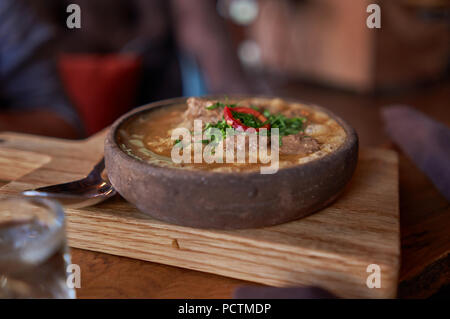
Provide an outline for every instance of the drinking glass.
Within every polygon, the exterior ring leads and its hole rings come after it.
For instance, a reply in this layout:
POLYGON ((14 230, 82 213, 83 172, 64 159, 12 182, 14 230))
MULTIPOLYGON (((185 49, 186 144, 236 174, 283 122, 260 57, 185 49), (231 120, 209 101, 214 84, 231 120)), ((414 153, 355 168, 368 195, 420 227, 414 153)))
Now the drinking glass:
POLYGON ((75 298, 75 290, 67 285, 67 267, 70 263, 70 255, 66 244, 64 211, 58 203, 43 199, 8 198, 10 199, 0 199, 0 298, 75 298))

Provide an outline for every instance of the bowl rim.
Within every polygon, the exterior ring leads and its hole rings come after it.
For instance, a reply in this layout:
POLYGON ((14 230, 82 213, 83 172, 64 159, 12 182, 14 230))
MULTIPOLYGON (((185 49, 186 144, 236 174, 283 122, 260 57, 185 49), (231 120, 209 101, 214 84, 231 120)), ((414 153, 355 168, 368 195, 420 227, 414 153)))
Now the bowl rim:
MULTIPOLYGON (((259 170, 243 172, 221 172, 205 170, 185 169, 182 174, 176 174, 180 172, 180 168, 159 166, 154 164, 148 163, 127 154, 119 145, 116 138, 118 129, 123 123, 131 118, 148 111, 152 109, 185 102, 190 97, 178 97, 152 102, 136 108, 124 114, 115 121, 110 128, 105 141, 105 148, 109 147, 123 160, 155 175, 166 177, 180 176, 184 179, 192 178, 196 179, 200 177, 205 178, 214 177, 243 178, 267 176, 278 176, 291 173, 299 170, 310 169, 328 160, 332 160, 347 152, 356 146, 358 148, 359 139, 356 131, 348 123, 328 109, 318 105, 301 101, 297 99, 266 95, 237 95, 227 95, 229 99, 261 98, 262 99, 280 99, 289 103, 300 103, 312 108, 323 112, 338 122, 338 124, 346 131, 346 137, 343 143, 334 151, 325 155, 302 164, 292 165, 283 168, 279 168, 277 172, 273 174, 261 174, 259 170)), ((212 99, 220 99, 224 96, 218 95, 206 95, 199 98, 212 99)))

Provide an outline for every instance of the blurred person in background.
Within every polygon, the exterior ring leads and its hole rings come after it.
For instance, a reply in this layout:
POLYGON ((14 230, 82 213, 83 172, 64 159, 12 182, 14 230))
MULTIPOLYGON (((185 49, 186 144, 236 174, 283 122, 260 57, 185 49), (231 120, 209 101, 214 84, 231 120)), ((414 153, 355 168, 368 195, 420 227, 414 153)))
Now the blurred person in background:
POLYGON ((52 30, 47 26, 38 21, 35 15, 19 1, 13 0, 0 0, 0 7, 0 131, 15 131, 43 135, 71 138, 80 137, 82 129, 77 114, 68 102, 60 85, 52 56, 51 41, 53 37, 52 30))
POLYGON ((143 69, 140 80, 139 94, 136 104, 143 104, 157 100, 184 95, 199 95, 207 93, 248 93, 249 87, 246 81, 222 18, 217 14, 215 1, 207 0, 113 0, 49 0, 40 2, 29 1, 42 16, 59 28, 63 36, 59 47, 63 53, 93 53, 100 54, 123 53, 135 53, 142 58, 143 69), (73 3, 79 5, 81 12, 81 28, 69 30, 66 26, 67 6, 73 3))

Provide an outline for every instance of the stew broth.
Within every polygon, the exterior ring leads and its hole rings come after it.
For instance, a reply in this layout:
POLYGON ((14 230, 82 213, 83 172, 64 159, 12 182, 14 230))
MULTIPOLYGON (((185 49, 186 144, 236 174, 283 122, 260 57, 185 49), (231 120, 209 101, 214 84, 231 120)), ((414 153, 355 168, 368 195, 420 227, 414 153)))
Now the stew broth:
MULTIPOLYGON (((175 142, 171 137, 174 128, 189 126, 184 117, 187 105, 183 103, 160 107, 132 117, 126 121, 118 128, 117 141, 123 151, 135 158, 154 165, 184 169, 196 169, 220 172, 242 172, 259 170, 261 166, 266 166, 270 164, 256 163, 178 163, 174 163, 171 158, 171 152, 175 142)), ((304 130, 304 134, 316 140, 319 145, 319 149, 311 154, 279 154, 279 168, 302 164, 324 156, 340 147, 346 138, 346 132, 336 121, 324 112, 300 103, 289 103, 279 99, 254 98, 231 101, 241 106, 253 105, 276 114, 282 114, 288 116, 301 116, 307 119, 304 130)))

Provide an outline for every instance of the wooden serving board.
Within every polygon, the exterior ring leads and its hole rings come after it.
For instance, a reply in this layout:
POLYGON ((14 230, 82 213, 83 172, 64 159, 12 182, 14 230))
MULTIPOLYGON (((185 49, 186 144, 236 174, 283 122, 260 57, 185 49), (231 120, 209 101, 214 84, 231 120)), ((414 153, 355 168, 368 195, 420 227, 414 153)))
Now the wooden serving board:
MULTIPOLYGON (((341 297, 364 298, 383 298, 396 296, 400 251, 398 196, 398 159, 395 152, 381 149, 366 149, 361 151, 357 170, 350 184, 340 198, 329 207, 315 214, 297 221, 266 228, 228 231, 205 230, 176 226, 155 220, 141 213, 119 196, 95 206, 82 209, 67 209, 69 246, 172 265, 275 286, 314 285, 323 287, 341 297), (366 282, 369 275, 367 268, 372 263, 381 267, 381 288, 368 288, 366 282)), ((0 188, 0 195, 14 195, 26 189, 74 180, 86 175, 103 154, 103 143, 105 131, 87 140, 71 141, 12 133, 0 133, 0 179, 12 181, 0 188), (19 168, 15 174, 9 173, 12 167, 19 168)))

